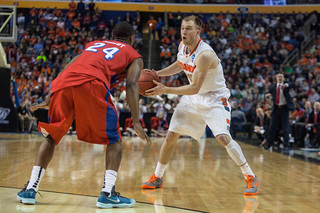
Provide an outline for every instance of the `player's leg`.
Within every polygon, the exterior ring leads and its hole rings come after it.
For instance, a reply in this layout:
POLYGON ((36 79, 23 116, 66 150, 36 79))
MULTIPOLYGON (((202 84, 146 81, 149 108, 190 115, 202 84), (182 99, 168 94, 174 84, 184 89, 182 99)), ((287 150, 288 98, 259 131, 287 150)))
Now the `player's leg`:
POLYGON ((155 172, 152 176, 150 176, 146 182, 142 184, 142 188, 147 189, 162 188, 163 184, 163 175, 165 171, 167 164, 171 158, 175 149, 175 146, 177 141, 180 136, 180 134, 170 131, 168 131, 168 133, 161 147, 160 152, 160 156, 155 172))
POLYGON ((65 90, 62 90, 52 95, 49 110, 50 124, 39 122, 39 131, 45 135, 45 141, 41 145, 38 152, 36 159, 35 164, 32 170, 30 179, 25 188, 17 194, 17 199, 25 204, 35 204, 35 197, 37 192, 39 188, 40 183, 45 173, 47 167, 53 156, 55 147, 60 141, 62 137, 66 134, 68 130, 71 125, 74 118, 74 111, 73 104, 71 96, 72 92, 70 88, 65 90))
POLYGON ((216 136, 217 141, 223 146, 226 148, 227 152, 229 155, 239 167, 241 170, 246 180, 247 184, 247 186, 244 193, 246 195, 253 195, 258 193, 258 190, 259 182, 257 178, 252 171, 243 153, 241 148, 237 142, 232 139, 229 135, 225 134, 221 134, 216 136))
POLYGON ((164 142, 161 147, 159 161, 156 170, 154 174, 148 178, 148 181, 142 184, 142 188, 147 189, 147 188, 151 189, 158 188, 162 187, 162 177, 166 168, 166 166, 172 155, 174 151, 176 142, 181 135, 188 135, 198 140, 202 135, 204 131, 206 126, 205 121, 201 117, 198 112, 195 108, 191 96, 184 96, 181 100, 174 112, 171 120, 169 128, 168 133, 164 142))
POLYGON ((44 175, 46 169, 53 156, 54 150, 56 144, 53 140, 50 135, 48 135, 41 145, 38 152, 35 164, 32 170, 30 179, 26 185, 26 187, 17 194, 17 199, 23 203, 26 204, 35 204, 35 196, 38 191, 39 185, 44 175))
POLYGON ((133 207, 135 203, 135 200, 121 196, 119 193, 115 192, 115 184, 118 170, 120 166, 122 155, 122 144, 121 140, 113 144, 110 144, 107 146, 105 160, 106 167, 103 187, 98 200, 96 206, 102 208, 111 208, 115 207, 120 208, 126 208, 133 207))
POLYGON ((115 207, 119 208, 126 207, 132 207, 135 203, 134 199, 125 198, 115 191, 115 184, 121 161, 122 153, 121 134, 119 130, 119 124, 116 110, 111 99, 109 90, 103 82, 96 80, 86 83, 77 88, 77 92, 74 97, 75 103, 75 112, 81 112, 78 114, 76 113, 75 117, 77 129, 77 135, 78 139, 86 142, 107 145, 105 156, 105 169, 103 186, 96 206, 102 208, 111 208, 115 207))
POLYGON ((247 187, 244 194, 258 194, 258 181, 247 162, 245 158, 241 148, 237 142, 233 140, 231 136, 229 131, 230 127, 230 105, 227 99, 228 96, 225 98, 222 96, 217 98, 211 102, 210 110, 202 113, 203 117, 212 131, 216 138, 219 143, 226 148, 228 154, 235 162, 240 168, 246 179, 247 183, 247 187))

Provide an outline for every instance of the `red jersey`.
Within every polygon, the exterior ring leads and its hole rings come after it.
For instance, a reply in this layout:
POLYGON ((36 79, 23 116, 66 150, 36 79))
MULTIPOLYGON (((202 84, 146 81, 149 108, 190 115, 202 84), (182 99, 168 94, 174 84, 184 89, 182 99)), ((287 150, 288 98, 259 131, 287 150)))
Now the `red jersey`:
POLYGON ((98 79, 106 84, 106 86, 110 89, 118 84, 126 78, 126 69, 135 59, 143 57, 138 53, 129 45, 125 43, 117 41, 105 41, 94 41, 87 44, 82 54, 78 57, 76 61, 71 64, 52 82, 51 87, 51 92, 53 93, 67 87, 80 85, 86 82, 98 79))

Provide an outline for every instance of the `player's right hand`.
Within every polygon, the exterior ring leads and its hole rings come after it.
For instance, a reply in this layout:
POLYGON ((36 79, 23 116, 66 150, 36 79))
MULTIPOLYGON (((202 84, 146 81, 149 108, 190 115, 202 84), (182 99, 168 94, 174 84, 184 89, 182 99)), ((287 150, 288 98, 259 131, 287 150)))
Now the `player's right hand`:
POLYGON ((147 134, 146 133, 143 129, 141 125, 139 124, 141 123, 135 123, 134 125, 134 129, 135 131, 139 136, 142 140, 147 141, 148 144, 151 145, 151 141, 147 134))

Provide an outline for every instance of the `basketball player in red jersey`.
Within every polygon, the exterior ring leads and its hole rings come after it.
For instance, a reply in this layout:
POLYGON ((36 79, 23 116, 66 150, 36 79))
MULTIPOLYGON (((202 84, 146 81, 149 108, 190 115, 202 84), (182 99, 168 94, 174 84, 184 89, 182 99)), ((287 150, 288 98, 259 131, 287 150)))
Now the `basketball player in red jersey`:
MULTIPOLYGON (((77 129, 77 139, 90 143, 107 145, 105 160, 106 168, 103 187, 96 206, 101 208, 124 207, 132 207, 136 202, 132 199, 126 198, 115 192, 115 183, 122 156, 122 144, 117 114, 113 103, 110 96, 110 90, 115 86, 126 78, 126 90, 128 102, 131 112, 135 131, 141 138, 151 144, 150 140, 139 123, 139 95, 137 83, 141 71, 143 67, 143 62, 141 56, 132 47, 134 40, 134 31, 131 25, 125 22, 120 22, 114 27, 112 35, 114 40, 110 41, 95 41, 88 43, 84 51, 73 59, 64 69, 60 75, 51 83, 51 92, 49 110, 50 124, 40 122, 38 128, 41 133, 46 137, 45 141, 41 144, 31 176, 30 180, 24 189, 18 193, 17 199, 25 204, 35 204, 35 196, 38 190, 40 182, 53 155, 55 147, 67 132, 75 118, 77 129)), ((46 107, 44 103, 41 107, 46 107)))

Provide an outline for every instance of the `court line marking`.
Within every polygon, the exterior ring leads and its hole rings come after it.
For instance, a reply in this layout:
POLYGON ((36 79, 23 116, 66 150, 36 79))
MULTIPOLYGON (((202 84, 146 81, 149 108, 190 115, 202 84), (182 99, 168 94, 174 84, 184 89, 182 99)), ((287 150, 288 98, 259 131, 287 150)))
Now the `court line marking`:
MULTIPOLYGON (((209 212, 198 210, 191 209, 180 207, 166 205, 154 204, 146 202, 136 200, 136 203, 147 204, 151 205, 164 206, 164 207, 177 209, 189 211, 204 213, 211 213, 209 212)), ((91 197, 98 198, 98 196, 86 195, 82 194, 70 193, 61 192, 45 190, 38 190, 41 192, 57 193, 60 194, 75 195, 80 196, 91 197)), ((0 188, 5 188, 16 189, 21 190, 21 188, 15 187, 4 186, 0 186, 0 188)))

